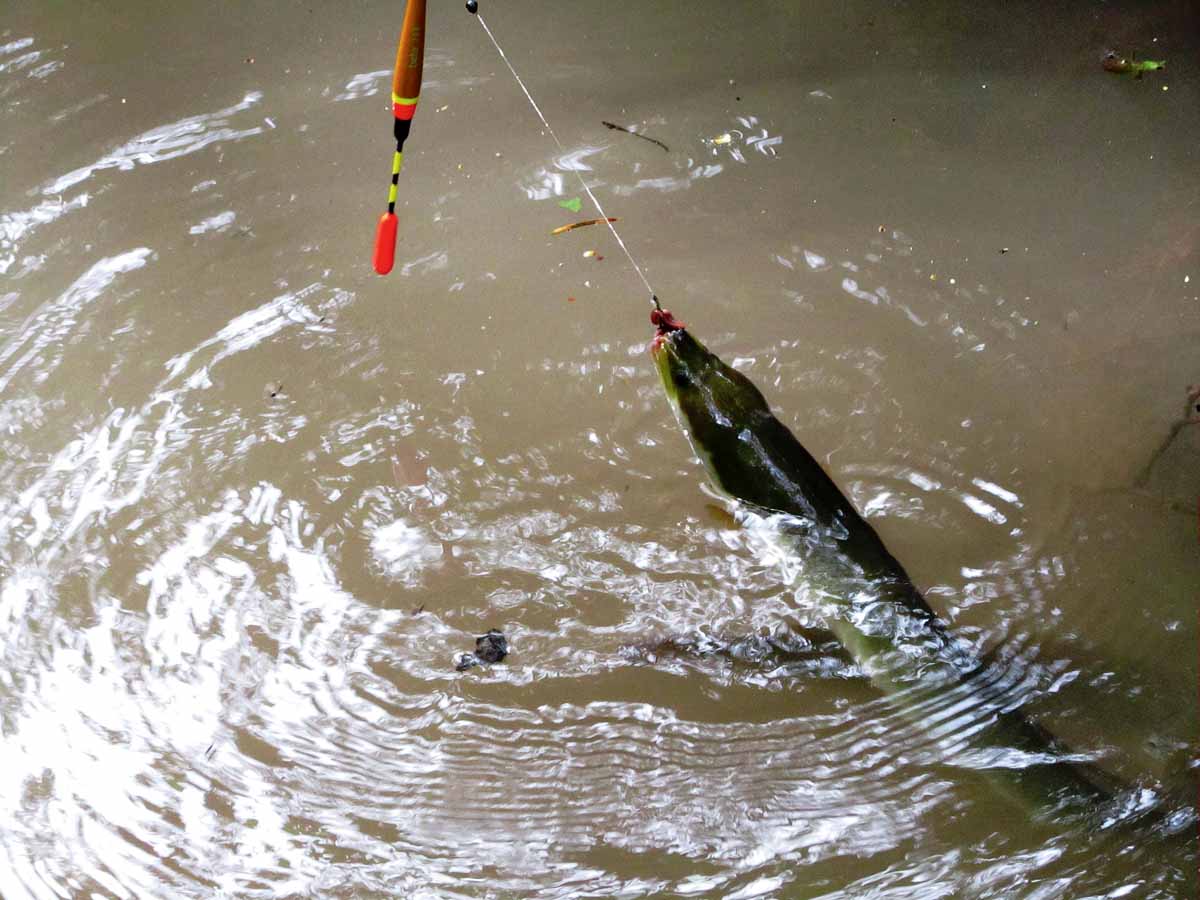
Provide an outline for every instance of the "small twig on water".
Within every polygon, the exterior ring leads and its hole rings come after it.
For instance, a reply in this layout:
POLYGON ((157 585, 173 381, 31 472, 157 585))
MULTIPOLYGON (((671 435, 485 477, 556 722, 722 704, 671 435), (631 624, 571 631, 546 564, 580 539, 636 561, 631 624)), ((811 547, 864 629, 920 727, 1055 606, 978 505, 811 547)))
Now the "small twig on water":
POLYGON ((670 152, 668 147, 662 142, 658 140, 616 124, 606 121, 601 121, 604 126, 612 130, 617 130, 640 138, 660 146, 665 152, 670 152))

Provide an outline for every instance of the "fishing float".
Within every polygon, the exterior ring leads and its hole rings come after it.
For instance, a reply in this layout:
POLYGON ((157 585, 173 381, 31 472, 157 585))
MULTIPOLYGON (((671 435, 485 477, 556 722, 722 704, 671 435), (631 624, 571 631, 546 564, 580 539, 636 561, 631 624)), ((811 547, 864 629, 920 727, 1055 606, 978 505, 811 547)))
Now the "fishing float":
POLYGON ((403 145, 408 136, 418 101, 422 79, 426 0, 408 0, 401 28, 392 83, 393 134, 396 141, 387 210, 379 219, 376 230, 373 260, 374 270, 380 275, 387 275, 393 267, 398 225, 395 209, 399 175, 403 161, 403 145))

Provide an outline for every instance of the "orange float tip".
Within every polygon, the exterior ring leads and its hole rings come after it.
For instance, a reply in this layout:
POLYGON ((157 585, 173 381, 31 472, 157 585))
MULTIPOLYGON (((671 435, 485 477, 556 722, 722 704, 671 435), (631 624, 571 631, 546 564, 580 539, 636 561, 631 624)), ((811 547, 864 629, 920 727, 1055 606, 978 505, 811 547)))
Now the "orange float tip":
POLYGON ((393 269, 398 223, 397 216, 393 213, 384 213, 379 220, 376 232, 373 262, 376 273, 380 275, 386 275, 393 269))

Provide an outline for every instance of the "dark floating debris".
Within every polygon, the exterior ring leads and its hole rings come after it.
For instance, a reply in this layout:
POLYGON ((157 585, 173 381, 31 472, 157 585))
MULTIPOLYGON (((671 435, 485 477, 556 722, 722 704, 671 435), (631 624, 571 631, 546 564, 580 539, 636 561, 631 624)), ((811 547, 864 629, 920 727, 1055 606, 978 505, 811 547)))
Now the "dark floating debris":
POLYGON ((490 629, 487 633, 476 638, 476 649, 474 653, 460 653, 456 659, 455 670, 461 672, 483 663, 492 664, 502 661, 508 654, 508 646, 506 638, 499 630, 490 629))
POLYGON ((491 629, 484 635, 477 638, 476 643, 476 654, 482 661, 490 664, 500 662, 508 655, 508 645, 505 637, 499 630, 491 629))
POLYGON ((660 147, 666 152, 670 152, 666 144, 658 140, 643 134, 638 133, 617 124, 602 120, 602 124, 609 129, 623 132, 653 143, 660 147))

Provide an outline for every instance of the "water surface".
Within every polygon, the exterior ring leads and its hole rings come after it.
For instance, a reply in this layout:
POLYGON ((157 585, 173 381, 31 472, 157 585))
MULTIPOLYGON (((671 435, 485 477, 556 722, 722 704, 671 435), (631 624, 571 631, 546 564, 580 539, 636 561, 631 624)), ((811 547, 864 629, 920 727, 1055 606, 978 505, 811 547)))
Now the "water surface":
POLYGON ((1185 430, 1136 485, 1200 375, 1200 90, 1194 10, 1187 3, 1006 5, 762 3, 732 19, 722 3, 653 4, 630 10, 531 2, 484 4, 483 14, 568 150, 560 155, 477 23, 455 3, 429 10, 425 83, 400 182, 398 265, 386 279, 370 272, 370 236, 385 199, 391 147, 387 89, 400 8, 381 4, 123 4, 14 4, 0 15, 0 724, 0 892, 6 897, 1183 897, 1196 890, 1193 841, 1136 823, 1102 830, 1086 813, 1018 810, 996 789, 993 768, 1021 760, 973 755, 966 736, 989 714, 986 705, 953 714, 935 734, 904 719, 831 647, 788 658, 644 653, 631 649, 666 637, 792 635, 820 617, 700 489, 702 473, 668 410, 646 351, 649 306, 639 280, 605 230, 549 231, 595 212, 564 209, 587 178, 666 305, 763 388, 783 419, 843 485, 957 632, 1001 663, 991 700, 1020 708, 1131 785, 1127 799, 1186 822, 1179 761, 1196 736, 1197 430, 1185 430), (456 674, 453 659, 492 626, 512 643, 505 664, 456 674), (1106 46, 1169 60, 1167 71, 1135 82, 1100 69, 1106 46), (603 127, 607 119, 661 140, 670 150, 603 127))

